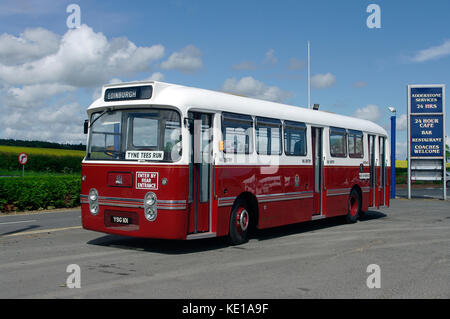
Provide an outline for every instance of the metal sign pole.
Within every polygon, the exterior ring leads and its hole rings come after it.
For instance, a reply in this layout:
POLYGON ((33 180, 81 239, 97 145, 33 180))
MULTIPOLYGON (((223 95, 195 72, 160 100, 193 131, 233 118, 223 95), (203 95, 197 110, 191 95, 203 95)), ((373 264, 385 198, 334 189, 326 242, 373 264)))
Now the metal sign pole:
POLYGON ((411 126, 410 119, 410 103, 411 105, 410 96, 410 87, 408 84, 407 89, 407 118, 407 147, 407 168, 408 182, 407 180, 408 186, 408 199, 411 199, 411 163, 410 156, 411 152, 410 147, 410 130, 411 126))
POLYGON ((395 171, 396 167, 396 161, 395 163, 396 157, 396 127, 396 116, 394 115, 392 116, 391 117, 391 198, 395 200, 396 194, 396 183, 395 179, 396 173, 395 171))
POLYGON ((446 143, 445 124, 445 84, 442 88, 442 108, 443 120, 442 118, 443 124, 443 151, 443 196, 443 200, 446 200, 446 143))
POLYGON ((308 40, 308 73, 308 109, 312 108, 311 107, 310 99, 311 95, 311 89, 310 72, 310 41, 308 40))

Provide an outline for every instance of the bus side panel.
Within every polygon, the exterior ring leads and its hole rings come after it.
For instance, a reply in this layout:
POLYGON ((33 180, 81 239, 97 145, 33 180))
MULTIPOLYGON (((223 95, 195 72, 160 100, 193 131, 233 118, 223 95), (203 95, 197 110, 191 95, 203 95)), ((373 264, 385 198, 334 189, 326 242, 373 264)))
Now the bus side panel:
POLYGON ((213 190, 214 194, 218 198, 217 205, 217 215, 213 215, 213 224, 215 224, 216 234, 218 236, 223 236, 228 234, 229 230, 230 214, 234 203, 237 197, 245 191, 255 195, 256 167, 252 166, 238 165, 215 165, 215 189, 213 190))
POLYGON ((313 209, 313 188, 314 184, 313 171, 313 167, 309 165, 303 165, 301 166, 291 166, 285 167, 283 172, 284 176, 285 193, 300 193, 301 199, 297 199, 293 201, 294 207, 293 209, 288 211, 291 215, 288 220, 292 223, 311 220, 313 209))
POLYGON ((217 237, 229 235, 229 226, 231 210, 232 206, 230 205, 231 206, 220 207, 219 206, 217 210, 216 229, 215 227, 216 235, 217 237))
POLYGON ((228 234, 229 220, 232 206, 237 196, 247 191, 257 197, 259 214, 259 218, 258 229, 266 228, 293 223, 310 220, 312 215, 312 171, 311 166, 280 166, 276 167, 244 166, 216 166, 216 189, 215 193, 219 199, 218 204, 218 212, 216 222, 217 236, 228 234))
POLYGON ((303 221, 311 220, 313 209, 313 200, 312 196, 313 186, 313 181, 312 166, 280 166, 277 173, 269 174, 265 174, 264 169, 259 173, 257 193, 259 208, 259 223, 258 227, 260 229, 295 223, 303 221), (272 180, 280 180, 280 187, 276 189, 271 189, 270 185, 273 184, 272 180))
POLYGON ((370 192, 367 192, 363 191, 362 194, 362 200, 361 211, 363 212, 367 212, 369 210, 370 192))
POLYGON ((351 189, 354 185, 359 183, 359 167, 343 166, 325 166, 326 173, 326 180, 325 182, 327 194, 327 207, 326 216, 330 217, 347 214, 348 206, 348 200, 351 189))
POLYGON ((243 166, 245 165, 237 166, 224 166, 216 166, 216 170, 217 174, 216 177, 218 182, 218 186, 216 190, 216 195, 220 198, 236 197, 243 192, 255 193, 255 179, 256 167, 252 166, 243 166))
POLYGON ((278 201, 282 198, 276 194, 284 194, 283 172, 282 174, 283 169, 279 166, 261 166, 256 169, 256 195, 258 200, 259 220, 258 227, 263 228, 278 224, 283 219, 284 211, 289 208, 291 203, 278 201), (276 195, 274 196, 265 196, 267 195, 276 195))

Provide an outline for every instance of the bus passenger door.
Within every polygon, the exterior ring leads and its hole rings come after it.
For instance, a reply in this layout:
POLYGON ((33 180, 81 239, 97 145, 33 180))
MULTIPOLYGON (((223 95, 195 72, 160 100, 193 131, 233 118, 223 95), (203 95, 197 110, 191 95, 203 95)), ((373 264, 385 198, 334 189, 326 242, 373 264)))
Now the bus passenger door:
POLYGON ((322 210, 323 202, 322 204, 323 186, 323 148, 323 129, 316 127, 312 127, 311 136, 312 134, 312 146, 313 168, 313 215, 322 215, 322 210))
POLYGON ((212 137, 212 116, 208 114, 196 112, 189 112, 188 117, 190 137, 190 152, 189 175, 189 220, 188 233, 193 233, 206 232, 210 230, 210 209, 211 185, 212 145, 211 141, 212 137))
POLYGON ((375 153, 375 136, 373 135, 368 135, 369 144, 368 142, 369 150, 369 157, 370 179, 370 184, 369 203, 369 207, 375 206, 375 195, 376 187, 375 189, 376 174, 375 153))
POLYGON ((385 199, 386 171, 385 141, 385 138, 380 136, 379 139, 379 148, 380 170, 380 174, 379 195, 379 205, 384 207, 385 203, 385 199))

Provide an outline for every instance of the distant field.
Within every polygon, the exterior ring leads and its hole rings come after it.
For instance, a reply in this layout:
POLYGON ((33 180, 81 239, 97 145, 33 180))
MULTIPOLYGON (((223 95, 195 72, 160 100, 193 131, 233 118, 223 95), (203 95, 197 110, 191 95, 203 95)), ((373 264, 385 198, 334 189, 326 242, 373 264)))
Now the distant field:
POLYGON ((84 157, 86 151, 72 150, 57 149, 45 148, 24 147, 10 146, 0 146, 0 152, 16 154, 21 154, 19 153, 24 152, 30 155, 42 155, 65 156, 75 156, 84 157))

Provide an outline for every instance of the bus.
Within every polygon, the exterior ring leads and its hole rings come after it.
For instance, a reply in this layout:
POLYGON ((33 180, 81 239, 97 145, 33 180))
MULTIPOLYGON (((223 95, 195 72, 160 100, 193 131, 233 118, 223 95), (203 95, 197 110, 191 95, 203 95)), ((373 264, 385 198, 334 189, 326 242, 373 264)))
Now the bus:
POLYGON ((220 92, 155 81, 146 81, 104 85, 101 97, 89 106, 84 128, 87 135, 87 151, 82 163, 80 202, 82 214, 82 225, 86 229, 105 233, 137 237, 185 240, 225 236, 233 246, 246 242, 250 231, 337 216, 341 216, 352 224, 371 207, 389 206, 390 182, 390 159, 387 133, 382 127, 370 121, 312 109, 261 100, 220 92))

